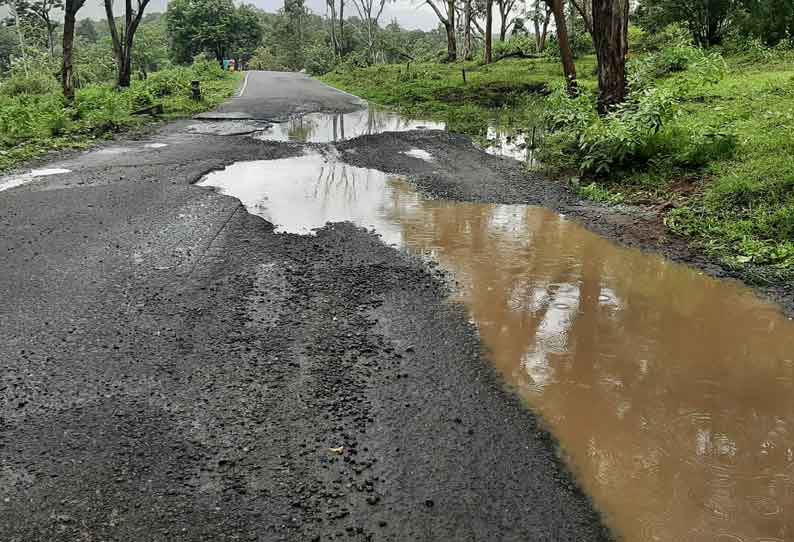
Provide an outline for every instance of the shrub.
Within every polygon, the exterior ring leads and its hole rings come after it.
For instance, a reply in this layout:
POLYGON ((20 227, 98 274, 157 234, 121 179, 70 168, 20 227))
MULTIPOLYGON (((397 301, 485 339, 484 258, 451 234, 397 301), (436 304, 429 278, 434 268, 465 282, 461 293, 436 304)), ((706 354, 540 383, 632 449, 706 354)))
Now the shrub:
POLYGON ((518 56, 528 56, 536 53, 537 51, 535 40, 525 35, 514 35, 508 40, 504 42, 497 41, 494 45, 493 56, 497 59, 513 55, 518 56))
POLYGON ((327 73, 331 71, 335 68, 337 61, 336 56, 331 48, 324 44, 316 44, 307 48, 305 55, 305 67, 308 73, 319 76, 327 73))
POLYGON ((693 45, 691 34, 687 29, 678 24, 672 24, 667 26, 655 33, 645 32, 640 29, 633 31, 630 25, 629 41, 632 51, 637 52, 653 52, 672 47, 674 48, 693 45))
POLYGON ((8 96, 35 95, 43 95, 57 91, 59 87, 58 82, 49 72, 30 71, 27 75, 20 70, 13 73, 12 76, 5 81, 0 86, 0 95, 8 96))
POLYGON ((225 73, 219 62, 214 58, 209 56, 204 53, 202 53, 194 57, 191 68, 197 78, 205 80, 219 80, 225 77, 225 73))
POLYGON ((279 71, 285 71, 286 67, 276 58, 268 48, 264 47, 258 47, 249 61, 248 66, 252 69, 258 70, 279 71))

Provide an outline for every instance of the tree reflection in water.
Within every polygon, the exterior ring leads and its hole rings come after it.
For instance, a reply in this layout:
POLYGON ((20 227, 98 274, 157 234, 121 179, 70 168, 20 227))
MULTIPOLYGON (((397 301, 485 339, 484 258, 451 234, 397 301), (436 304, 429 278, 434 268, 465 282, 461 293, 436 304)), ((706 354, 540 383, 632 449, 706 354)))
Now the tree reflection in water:
POLYGON ((378 231, 387 242, 437 260, 461 285, 456 298, 466 305, 499 372, 544 418, 561 443, 566 458, 615 530, 627 541, 794 540, 794 389, 794 324, 738 284, 706 278, 694 270, 636 250, 623 249, 552 212, 540 208, 440 201, 421 198, 409 185, 376 171, 352 167, 315 155, 292 159, 240 164, 212 174, 203 182, 240 198, 250 210, 277 224, 280 231, 305 233, 326 223, 347 220, 378 231))

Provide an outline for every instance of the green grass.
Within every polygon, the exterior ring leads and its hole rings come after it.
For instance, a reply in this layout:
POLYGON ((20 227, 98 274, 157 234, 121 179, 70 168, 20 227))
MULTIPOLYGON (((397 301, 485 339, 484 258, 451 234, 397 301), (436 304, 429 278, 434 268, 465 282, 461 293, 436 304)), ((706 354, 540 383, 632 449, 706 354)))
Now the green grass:
MULTIPOLYGON (((730 266, 753 273, 765 281, 782 281, 794 279, 794 63, 789 52, 758 58, 728 58, 723 78, 715 83, 699 84, 681 99, 675 116, 651 142, 663 151, 601 176, 580 174, 578 189, 582 197, 608 203, 663 204, 667 208, 665 222, 670 229, 690 239, 700 249, 730 266), (692 153, 683 159, 672 160, 663 153, 683 150, 692 153), (712 143, 686 141, 695 134, 707 137, 718 136, 712 143), (733 148, 725 153, 719 146, 728 141, 733 148)), ((474 64, 423 64, 379 66, 325 75, 324 81, 377 103, 398 109, 410 115, 430 116, 447 121, 451 130, 476 135, 489 123, 527 128, 540 123, 547 100, 527 90, 539 85, 561 83, 562 75, 558 62, 542 59, 525 60, 505 60, 487 67, 474 64), (467 83, 462 82, 461 67, 467 67, 467 83), (491 95, 497 89, 505 95, 502 99, 491 95)), ((576 60, 580 84, 586 94, 596 92, 595 59, 587 57, 576 60)), ((563 156, 570 160, 571 153, 561 147, 553 148, 554 137, 549 138, 550 173, 561 173, 581 164, 561 163, 563 156)), ((674 84, 676 77, 664 76, 653 83, 662 90, 674 84)))
MULTIPOLYGON (((540 59, 524 60, 508 59, 489 65, 481 65, 476 62, 464 62, 448 64, 426 63, 376 66, 326 74, 321 79, 331 85, 345 90, 375 103, 396 109, 410 116, 430 118, 446 121, 452 131, 474 135, 482 134, 489 124, 496 122, 503 126, 527 127, 538 120, 536 104, 545 88, 562 80, 562 70, 558 63, 540 59), (464 84, 462 72, 466 69, 466 81, 464 84)), ((597 84, 594 77, 595 57, 586 57, 577 60, 583 86, 593 88, 597 84)))
POLYGON ((133 115, 134 111, 155 104, 163 104, 165 119, 187 116, 212 108, 233 94, 239 83, 240 74, 223 72, 204 65, 187 68, 174 68, 155 73, 144 81, 134 81, 129 89, 120 92, 109 85, 93 85, 78 89, 73 105, 66 105, 55 82, 51 81, 45 76, 36 76, 40 81, 32 83, 20 77, 0 83, 0 173, 31 159, 40 157, 52 151, 90 147, 94 142, 112 137, 116 133, 138 128, 157 120, 147 115, 133 115), (191 100, 190 82, 193 78, 201 80, 203 100, 198 101, 191 100))

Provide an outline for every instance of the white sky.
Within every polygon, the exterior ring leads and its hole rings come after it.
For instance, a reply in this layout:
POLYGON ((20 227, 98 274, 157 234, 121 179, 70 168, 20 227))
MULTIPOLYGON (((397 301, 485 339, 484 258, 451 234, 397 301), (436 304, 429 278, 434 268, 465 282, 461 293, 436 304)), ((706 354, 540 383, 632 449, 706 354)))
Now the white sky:
MULTIPOLYGON (((394 0, 387 3, 381 18, 381 25, 386 25, 395 18, 403 28, 429 30, 435 28, 439 21, 430 7, 422 0, 394 0)), ((88 0, 78 14, 78 18, 104 19, 104 5, 102 0, 88 0)), ((283 6, 283 0, 236 0, 235 4, 244 1, 266 11, 274 12, 283 6)), ((307 7, 314 12, 321 15, 326 13, 325 0, 305 0, 307 7)), ((168 0, 151 0, 147 9, 148 13, 165 12, 168 0)), ((345 8, 346 15, 353 15, 357 14, 351 0, 347 0, 345 8)), ((494 7, 494 28, 497 33, 499 17, 498 10, 494 7)), ((7 7, 0 7, 0 18, 5 17, 7 13, 7 7)), ((516 12, 523 6, 520 0, 514 8, 516 12)))
MULTIPOLYGON (((438 20, 430 7, 421 0, 397 0, 387 4, 381 19, 381 24, 385 25, 395 17, 401 26, 408 29, 417 29, 429 30, 436 27, 438 20)), ((80 18, 90 17, 94 19, 104 18, 104 4, 97 0, 88 0, 79 13, 80 18)), ((283 6, 283 0, 245 0, 245 3, 250 3, 265 11, 274 12, 283 6)), ((315 13, 324 15, 326 11, 326 4, 324 0, 306 0, 306 6, 315 13)), ((146 12, 165 12, 167 0, 151 0, 146 12)), ((352 1, 346 2, 345 11, 350 15, 356 14, 352 1)))

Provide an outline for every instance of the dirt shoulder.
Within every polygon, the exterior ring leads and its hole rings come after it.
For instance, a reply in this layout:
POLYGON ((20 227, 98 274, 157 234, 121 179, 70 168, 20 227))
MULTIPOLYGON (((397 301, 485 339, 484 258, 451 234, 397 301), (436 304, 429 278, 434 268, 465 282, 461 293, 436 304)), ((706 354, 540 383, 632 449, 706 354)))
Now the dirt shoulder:
POLYGON ((555 210, 579 222, 592 231, 630 247, 659 252, 671 260, 694 266, 715 277, 740 280, 764 297, 778 303, 788 315, 794 315, 794 284, 758 284, 752 271, 737 271, 705 256, 682 238, 672 233, 664 226, 662 216, 657 209, 626 205, 603 205, 583 200, 566 183, 546 178, 540 173, 529 172, 517 160, 489 155, 474 146, 468 137, 441 131, 416 131, 399 133, 387 133, 362 137, 338 145, 343 160, 354 165, 373 168, 404 176, 413 181, 420 190, 434 197, 463 201, 539 205, 555 210), (434 161, 404 155, 406 151, 419 148, 432 154, 434 161))

